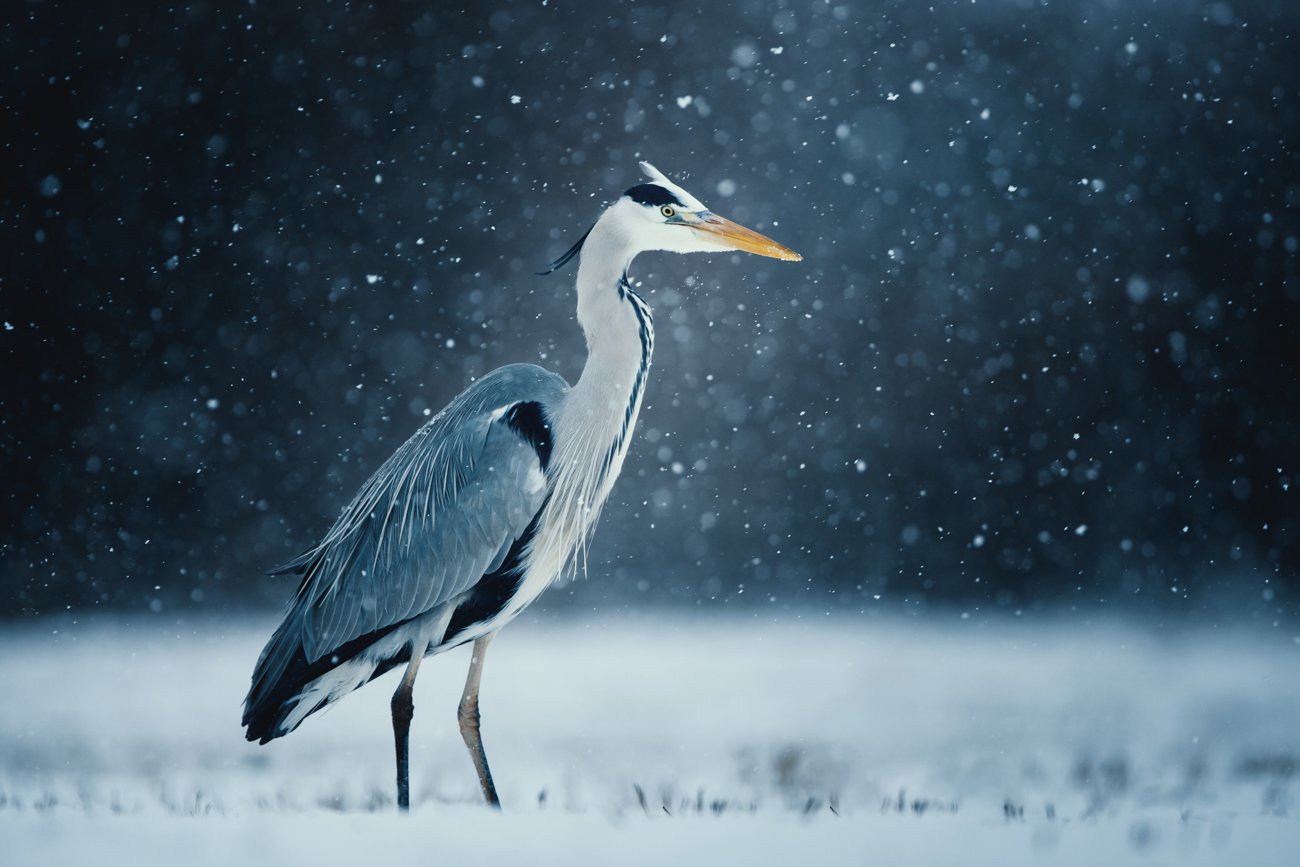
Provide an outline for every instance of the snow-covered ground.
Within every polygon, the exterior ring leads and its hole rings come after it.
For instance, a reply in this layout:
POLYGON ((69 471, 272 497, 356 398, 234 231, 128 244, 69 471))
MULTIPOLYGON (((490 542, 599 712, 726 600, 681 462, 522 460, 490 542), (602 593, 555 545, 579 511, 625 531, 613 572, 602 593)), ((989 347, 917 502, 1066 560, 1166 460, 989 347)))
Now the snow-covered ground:
POLYGON ((455 707, 468 657, 463 649, 433 660, 421 670, 412 738, 413 815, 393 814, 389 675, 266 748, 244 742, 238 722, 247 677, 271 622, 50 621, 5 625, 0 635, 0 864, 105 863, 104 852, 132 864, 374 863, 391 854, 413 863, 649 864, 695 863, 1300 864, 1300 645, 1293 630, 1161 630, 1119 625, 983 623, 932 615, 926 622, 817 616, 712 620, 667 612, 645 617, 528 618, 503 631, 488 656, 482 702, 485 738, 505 811, 485 810, 455 723, 455 707))

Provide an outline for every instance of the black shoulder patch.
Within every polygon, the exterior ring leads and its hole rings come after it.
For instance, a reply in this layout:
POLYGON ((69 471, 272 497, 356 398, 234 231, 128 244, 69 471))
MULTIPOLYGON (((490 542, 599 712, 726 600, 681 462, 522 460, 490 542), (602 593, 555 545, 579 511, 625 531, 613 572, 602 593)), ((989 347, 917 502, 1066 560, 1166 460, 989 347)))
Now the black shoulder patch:
POLYGON ((665 188, 659 185, 651 183, 645 183, 629 188, 624 195, 640 204, 658 207, 665 205, 674 205, 680 207, 685 206, 675 195, 665 188))
POLYGON ((543 473, 547 470, 552 450, 552 437, 549 423, 540 404, 536 402, 529 401, 516 404, 509 409, 505 415, 505 422, 529 443, 536 450, 543 473))

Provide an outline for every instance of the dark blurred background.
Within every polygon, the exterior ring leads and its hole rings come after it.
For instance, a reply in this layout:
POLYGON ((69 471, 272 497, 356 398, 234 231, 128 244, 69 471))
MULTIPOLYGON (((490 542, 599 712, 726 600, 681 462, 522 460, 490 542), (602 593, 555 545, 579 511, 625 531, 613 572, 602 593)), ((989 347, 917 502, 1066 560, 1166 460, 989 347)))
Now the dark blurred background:
POLYGON ((660 341, 638 437, 596 537, 587 577, 545 597, 547 606, 598 608, 646 602, 712 606, 1066 611, 1076 609, 1273 619, 1295 616, 1300 598, 1297 499, 1300 146, 1300 6, 1288 0, 1232 3, 1191 0, 708 3, 531 2, 445 11, 439 3, 138 5, 134 12, 15 0, 3 13, 0 60, 0 439, 4 484, 0 507, 0 613, 273 609, 287 601, 293 582, 260 574, 315 541, 369 473, 469 380, 509 361, 536 361, 576 380, 585 352, 573 315, 572 269, 543 279, 532 272, 568 247, 649 158, 717 211, 770 234, 805 254, 800 266, 738 256, 644 256, 633 268, 655 310, 660 341))

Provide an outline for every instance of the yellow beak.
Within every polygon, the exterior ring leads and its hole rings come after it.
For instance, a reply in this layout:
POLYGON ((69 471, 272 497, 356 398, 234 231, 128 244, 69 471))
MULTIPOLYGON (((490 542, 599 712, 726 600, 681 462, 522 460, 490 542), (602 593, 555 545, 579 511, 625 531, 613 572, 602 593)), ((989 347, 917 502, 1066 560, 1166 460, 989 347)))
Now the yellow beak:
POLYGON ((693 222, 686 224, 692 229, 730 248, 772 258, 788 261, 801 261, 803 256, 763 235, 715 214, 709 213, 699 222, 693 222))

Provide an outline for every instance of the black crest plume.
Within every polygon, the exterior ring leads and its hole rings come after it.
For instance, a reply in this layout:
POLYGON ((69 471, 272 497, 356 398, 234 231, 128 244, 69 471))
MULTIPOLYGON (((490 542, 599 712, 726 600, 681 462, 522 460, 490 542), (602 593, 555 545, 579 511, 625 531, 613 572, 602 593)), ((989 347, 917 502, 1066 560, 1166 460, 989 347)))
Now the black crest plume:
POLYGON ((536 273, 540 276, 544 276, 554 272, 565 265, 578 254, 587 238, 594 227, 594 223, 579 239, 570 249, 561 256, 547 265, 545 269, 536 273))

